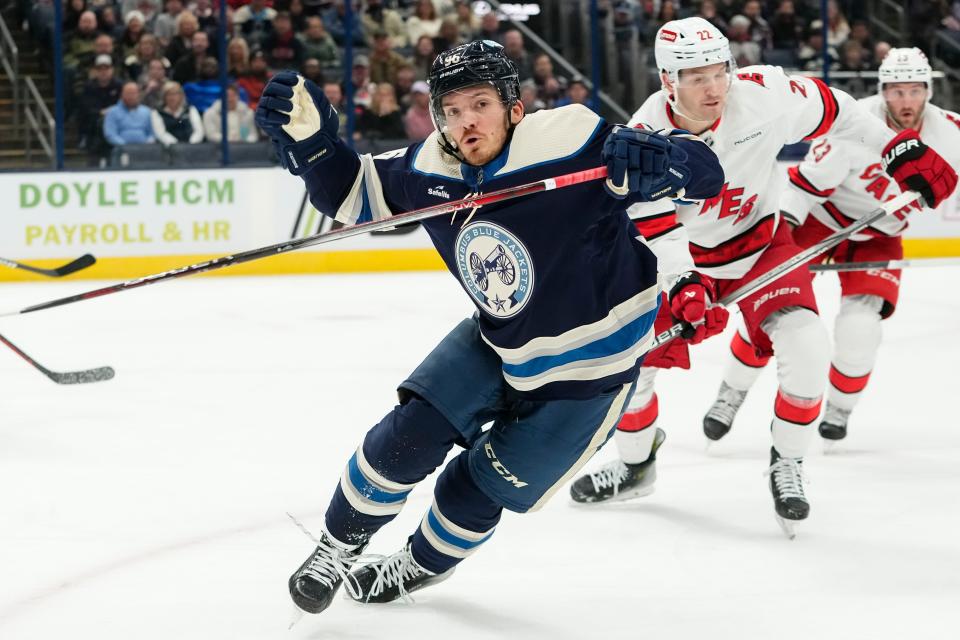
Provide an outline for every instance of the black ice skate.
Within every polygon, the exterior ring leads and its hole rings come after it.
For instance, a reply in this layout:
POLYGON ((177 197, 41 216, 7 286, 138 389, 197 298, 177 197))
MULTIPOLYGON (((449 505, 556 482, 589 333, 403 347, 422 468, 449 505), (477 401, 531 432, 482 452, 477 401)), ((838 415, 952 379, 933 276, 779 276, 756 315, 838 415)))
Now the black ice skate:
POLYGON ((350 576, 359 589, 357 593, 350 591, 351 598, 361 603, 385 603, 400 599, 412 603, 411 593, 433 584, 441 582, 451 576, 455 567, 443 573, 434 574, 421 567, 413 558, 408 543, 403 550, 355 570, 350 576))
POLYGON ((717 398, 704 417, 703 422, 703 430, 706 437, 711 441, 717 441, 724 437, 730 429, 737 413, 745 398, 747 391, 735 390, 722 381, 717 398))
POLYGON ((656 476, 656 453, 665 440, 665 432, 657 427, 650 456, 646 461, 636 464, 627 464, 618 459, 604 465, 592 473, 582 476, 572 484, 570 490, 571 498, 577 503, 593 503, 619 501, 647 495, 653 493, 656 476))
POLYGON ((289 591, 293 601, 299 609, 307 613, 318 614, 327 608, 341 585, 346 579, 348 591, 359 593, 355 582, 350 576, 350 571, 362 551, 362 547, 352 551, 346 550, 332 542, 324 533, 318 541, 318 545, 298 570, 293 573, 288 582, 289 591))
POLYGON ((847 434, 847 425, 851 411, 840 408, 828 402, 825 411, 823 419, 818 428, 821 437, 832 444, 845 438, 847 434))
POLYGON ((770 479, 769 485, 774 501, 777 521, 784 533, 792 540, 796 534, 795 527, 796 523, 808 517, 810 507, 804 494, 803 481, 802 458, 782 458, 775 448, 771 447, 771 459, 770 466, 765 473, 770 479))

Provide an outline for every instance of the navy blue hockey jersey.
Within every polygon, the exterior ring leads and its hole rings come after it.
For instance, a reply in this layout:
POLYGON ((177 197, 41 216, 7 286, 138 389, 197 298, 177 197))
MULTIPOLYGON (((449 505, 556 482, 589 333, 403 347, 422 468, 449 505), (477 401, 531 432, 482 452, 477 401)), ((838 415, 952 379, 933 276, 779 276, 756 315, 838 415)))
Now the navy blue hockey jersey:
MULTIPOLYGON (((610 198, 599 180, 483 207, 467 222, 467 211, 430 219, 422 223, 446 265, 479 309, 481 335, 500 358, 505 382, 530 399, 585 398, 633 380, 653 337, 653 324, 660 298, 655 257, 639 239, 625 209, 635 201, 610 198)), ((435 132, 423 143, 375 157, 357 155, 340 142, 334 156, 303 176, 314 207, 346 224, 385 219, 391 215, 466 197, 471 192, 501 189, 602 165, 601 149, 612 126, 584 106, 574 105, 524 116, 501 154, 482 168, 463 164, 442 151, 435 132)), ((687 148, 694 177, 686 189, 685 199, 697 199, 714 196, 723 183, 723 172, 714 154, 693 135, 677 132, 678 143, 687 148)))

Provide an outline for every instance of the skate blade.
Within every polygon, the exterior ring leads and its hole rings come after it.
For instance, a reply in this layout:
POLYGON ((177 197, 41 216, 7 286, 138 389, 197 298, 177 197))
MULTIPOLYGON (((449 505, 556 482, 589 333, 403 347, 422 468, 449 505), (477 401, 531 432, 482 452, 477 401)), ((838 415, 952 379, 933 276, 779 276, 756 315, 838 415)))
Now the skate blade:
POLYGON ((792 540, 795 539, 797 531, 796 529, 798 521, 788 520, 776 514, 775 517, 779 526, 788 539, 792 540))
POLYGON ((837 440, 823 439, 823 451, 824 455, 835 455, 842 452, 843 448, 841 444, 842 440, 837 440))
POLYGON ((290 620, 288 627, 288 631, 292 629, 303 617, 306 613, 304 611, 295 605, 293 605, 293 609, 291 613, 290 620))
POLYGON ((578 507, 589 507, 626 501, 650 495, 655 492, 655 485, 644 487, 620 493, 603 500, 587 501, 578 501, 571 498, 572 504, 578 507))

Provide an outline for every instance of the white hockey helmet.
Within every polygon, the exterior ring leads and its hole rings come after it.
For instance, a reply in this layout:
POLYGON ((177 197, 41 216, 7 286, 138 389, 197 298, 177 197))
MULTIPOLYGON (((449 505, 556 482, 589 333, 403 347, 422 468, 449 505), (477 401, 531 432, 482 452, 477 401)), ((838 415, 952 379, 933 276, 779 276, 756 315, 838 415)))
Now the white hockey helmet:
POLYGON ((721 63, 728 63, 732 72, 735 63, 732 57, 728 39, 719 29, 702 17, 690 17, 668 22, 658 30, 655 40, 655 59, 659 71, 665 72, 673 83, 677 82, 678 72, 683 69, 696 68, 721 63))
POLYGON ((894 48, 890 50, 881 63, 878 73, 878 91, 882 96, 885 85, 894 83, 923 82, 927 87, 927 101, 933 94, 932 69, 926 56, 920 49, 915 48, 894 48))

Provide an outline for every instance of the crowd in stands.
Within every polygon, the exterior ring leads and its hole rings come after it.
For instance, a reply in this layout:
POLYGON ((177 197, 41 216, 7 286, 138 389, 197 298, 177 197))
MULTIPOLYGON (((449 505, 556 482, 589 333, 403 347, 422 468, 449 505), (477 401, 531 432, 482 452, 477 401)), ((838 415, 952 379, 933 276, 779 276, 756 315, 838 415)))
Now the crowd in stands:
MULTIPOLYGON (((67 110, 91 156, 105 157, 112 146, 131 143, 186 144, 221 140, 221 69, 225 67, 229 85, 227 100, 228 141, 256 141, 260 137, 251 115, 272 72, 294 68, 319 84, 345 120, 344 78, 349 73, 354 93, 356 139, 423 139, 431 130, 426 80, 436 54, 469 40, 484 38, 500 42, 520 70, 521 98, 528 112, 577 102, 595 108, 584 80, 556 75, 550 56, 529 52, 521 32, 492 12, 477 15, 475 8, 490 5, 463 0, 353 0, 357 19, 352 37, 352 69, 343 69, 345 38, 345 0, 227 0, 228 42, 223 60, 217 51, 221 0, 66 0, 63 20, 65 73, 70 91, 67 110)), ((768 63, 815 72, 821 70, 826 48, 831 71, 875 70, 891 44, 877 40, 868 27, 865 0, 828 0, 827 37, 824 43, 819 0, 600 0, 601 13, 613 12, 614 28, 637 33, 648 47, 661 24, 678 17, 701 15, 729 36, 739 66, 768 63)), ((919 46, 926 47, 939 29, 960 43, 960 0, 904 1, 919 46)), ((32 32, 47 52, 53 28, 52 0, 17 0, 32 32)))

